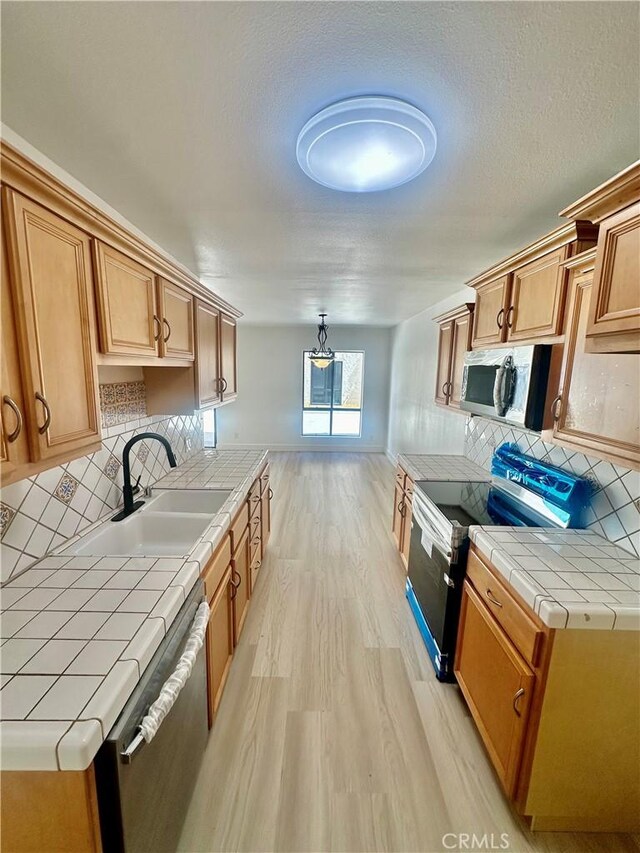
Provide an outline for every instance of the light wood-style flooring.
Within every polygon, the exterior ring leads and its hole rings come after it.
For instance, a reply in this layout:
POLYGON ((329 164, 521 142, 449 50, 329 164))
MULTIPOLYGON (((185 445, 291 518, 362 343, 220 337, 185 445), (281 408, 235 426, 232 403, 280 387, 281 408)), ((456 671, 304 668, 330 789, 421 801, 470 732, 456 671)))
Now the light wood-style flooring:
POLYGON ((485 836, 483 849, 498 849, 506 832, 509 851, 617 851, 640 852, 638 838, 621 835, 530 833, 512 812, 503 797, 458 687, 437 682, 404 595, 404 569, 390 534, 394 471, 383 454, 272 453, 273 521, 272 536, 204 759, 181 841, 181 851, 417 851, 421 853, 472 848, 447 833, 485 836))

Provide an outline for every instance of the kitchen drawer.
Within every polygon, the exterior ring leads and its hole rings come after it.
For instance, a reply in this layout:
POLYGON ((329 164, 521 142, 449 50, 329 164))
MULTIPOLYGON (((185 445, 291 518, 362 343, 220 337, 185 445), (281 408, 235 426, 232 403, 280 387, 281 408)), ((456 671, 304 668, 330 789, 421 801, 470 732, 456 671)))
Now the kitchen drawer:
POLYGON ((231 560, 231 543, 230 536, 227 535, 207 565, 202 575, 204 582, 207 600, 210 604, 216 592, 216 591, 230 564, 231 560))
POLYGON ((396 483, 398 487, 403 491, 405 487, 405 481, 407 477, 406 472, 402 468, 398 466, 396 473, 396 483))
POLYGON ((245 502, 232 523, 230 531, 232 553, 235 554, 243 534, 248 527, 249 517, 249 513, 248 504, 245 502))
POLYGON ((267 464, 260 475, 260 492, 262 495, 269 486, 270 476, 270 468, 269 464, 267 464))
POLYGON ((252 540, 256 535, 260 536, 260 530, 261 514, 259 511, 253 513, 250 518, 249 523, 249 535, 252 540))
POLYGON ((498 579, 473 550, 468 554, 467 576, 484 603, 526 660, 535 666, 544 633, 540 626, 533 620, 508 590, 505 584, 498 579))
POLYGON ((405 478, 405 482, 404 489, 405 493, 410 500, 413 497, 415 486, 414 482, 408 474, 407 474, 405 478))
POLYGON ((249 493, 248 499, 249 511, 249 515, 252 517, 260 505, 261 495, 261 483, 259 477, 253 484, 249 493))
POLYGON ((252 565, 255 560, 259 560, 261 557, 261 540, 260 531, 258 530, 252 537, 250 540, 250 561, 252 565))

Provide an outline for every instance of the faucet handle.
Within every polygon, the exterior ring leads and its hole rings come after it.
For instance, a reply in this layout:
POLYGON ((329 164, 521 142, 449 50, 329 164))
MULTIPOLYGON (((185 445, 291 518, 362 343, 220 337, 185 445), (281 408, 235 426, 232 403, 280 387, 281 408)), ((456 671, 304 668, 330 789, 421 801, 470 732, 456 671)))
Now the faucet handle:
POLYGON ((140 486, 141 474, 137 479, 135 484, 132 489, 132 494, 137 494, 140 490, 140 486))

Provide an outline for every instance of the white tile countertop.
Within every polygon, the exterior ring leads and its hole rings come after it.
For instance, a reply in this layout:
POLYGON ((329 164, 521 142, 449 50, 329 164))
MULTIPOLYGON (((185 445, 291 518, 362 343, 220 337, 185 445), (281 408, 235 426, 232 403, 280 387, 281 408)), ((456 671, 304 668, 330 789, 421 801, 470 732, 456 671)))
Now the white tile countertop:
MULTIPOLYGON (((0 629, 1 711, 0 734, 1 763, 4 770, 82 770, 89 766, 211 555, 224 536, 234 516, 267 459, 267 451, 229 451, 205 450, 169 473, 153 488, 230 488, 234 490, 189 553, 176 558, 71 556, 61 551, 45 557, 0 589, 0 629)), ((107 517, 83 532, 82 536, 109 521, 107 517)))
POLYGON ((560 530, 553 528, 488 527, 470 526, 470 537, 476 548, 497 570, 546 625, 553 628, 615 630, 640 630, 640 561, 594 532, 586 530, 560 530))
POLYGON ((460 482, 472 481, 479 482, 491 482, 491 474, 477 464, 461 455, 406 455, 400 454, 397 461, 414 481, 429 480, 460 482))

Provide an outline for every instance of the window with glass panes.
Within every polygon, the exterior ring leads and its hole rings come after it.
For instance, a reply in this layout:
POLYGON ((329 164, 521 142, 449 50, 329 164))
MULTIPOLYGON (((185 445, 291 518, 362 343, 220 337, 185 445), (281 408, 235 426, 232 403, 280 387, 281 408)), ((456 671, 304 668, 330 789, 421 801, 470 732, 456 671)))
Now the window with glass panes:
POLYGON ((347 436, 358 437, 361 433, 363 394, 364 352, 356 351, 336 351, 334 360, 325 368, 318 368, 310 360, 310 351, 304 351, 303 356, 303 393, 302 436, 347 436))

